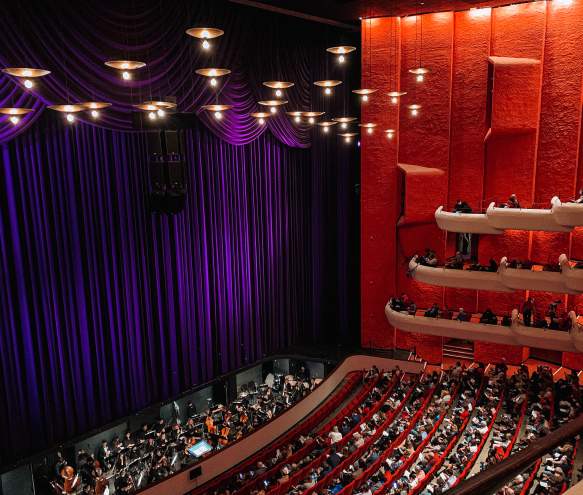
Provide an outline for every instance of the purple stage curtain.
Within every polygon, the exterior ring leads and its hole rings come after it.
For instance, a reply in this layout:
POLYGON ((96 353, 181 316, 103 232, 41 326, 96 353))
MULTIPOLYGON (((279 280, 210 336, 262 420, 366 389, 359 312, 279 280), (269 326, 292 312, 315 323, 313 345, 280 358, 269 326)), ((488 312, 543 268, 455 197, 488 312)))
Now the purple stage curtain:
POLYGON ((53 119, 42 119, 25 134, 0 147, 0 275, 0 407, 4 462, 165 399, 274 351, 299 342, 340 341, 350 325, 349 302, 355 310, 357 299, 348 301, 352 279, 349 257, 357 260, 347 237, 357 233, 353 223, 354 195, 349 186, 338 186, 336 181, 350 183, 352 151, 337 155, 335 141, 320 144, 311 151, 288 148, 267 132, 245 147, 226 144, 201 125, 185 133, 189 177, 186 210, 174 216, 150 214, 147 207, 147 162, 145 134, 107 130, 88 125, 64 126, 53 119))
MULTIPOLYGON (((324 48, 343 41, 344 34, 339 30, 271 14, 220 0, 206 1, 181 0, 169 4, 147 0, 131 2, 75 2, 68 0, 54 5, 50 2, 7 2, 2 11, 2 46, 0 50, 0 66, 29 66, 49 69, 53 73, 37 81, 35 88, 27 92, 12 78, 0 73, 0 106, 28 106, 37 110, 15 127, 0 115, 0 143, 8 141, 24 131, 45 111, 48 104, 94 100, 111 102, 115 106, 104 111, 96 125, 119 130, 132 130, 131 105, 167 96, 176 96, 179 112, 196 112, 203 123, 219 137, 232 144, 248 144, 269 129, 277 139, 292 147, 309 147, 311 140, 309 131, 304 127, 295 126, 282 110, 264 126, 259 125, 248 113, 265 109, 257 105, 257 100, 273 98, 273 90, 262 86, 261 81, 279 79, 292 81, 296 85, 285 92, 288 110, 320 110, 329 112, 334 108, 333 98, 324 99, 316 106, 313 96, 322 90, 312 85, 314 80, 331 77, 345 79, 349 64, 338 66, 324 48), (206 25, 225 29, 225 35, 212 41, 212 48, 207 52, 200 48, 200 41, 185 35, 187 27, 206 25), (137 59, 148 63, 147 67, 135 71, 133 81, 123 81, 116 70, 104 66, 103 61, 118 58, 137 59), (195 69, 209 66, 230 68, 233 73, 220 79, 217 92, 209 86, 207 78, 195 74, 195 69), (200 106, 216 102, 235 105, 219 123, 200 106)), ((348 86, 336 91, 349 91, 348 86)))

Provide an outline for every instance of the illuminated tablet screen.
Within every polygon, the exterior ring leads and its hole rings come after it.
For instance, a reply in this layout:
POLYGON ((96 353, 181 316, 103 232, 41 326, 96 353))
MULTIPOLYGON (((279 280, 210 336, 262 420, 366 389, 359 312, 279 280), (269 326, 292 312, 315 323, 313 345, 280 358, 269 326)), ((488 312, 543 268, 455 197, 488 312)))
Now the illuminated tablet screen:
POLYGON ((212 450, 211 444, 210 446, 206 441, 203 440, 198 442, 188 449, 189 454, 193 456, 194 457, 200 457, 208 452, 212 450))

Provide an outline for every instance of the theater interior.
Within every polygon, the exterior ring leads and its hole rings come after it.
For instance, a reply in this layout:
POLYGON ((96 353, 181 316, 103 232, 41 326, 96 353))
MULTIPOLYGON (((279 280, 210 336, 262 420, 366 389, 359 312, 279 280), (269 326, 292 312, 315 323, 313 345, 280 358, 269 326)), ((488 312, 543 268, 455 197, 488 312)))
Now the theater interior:
POLYGON ((86 2, 32 0, 2 4, 0 56, 0 495, 301 495, 542 495, 583 494, 583 56, 583 0, 174 0, 146 0, 86 2))

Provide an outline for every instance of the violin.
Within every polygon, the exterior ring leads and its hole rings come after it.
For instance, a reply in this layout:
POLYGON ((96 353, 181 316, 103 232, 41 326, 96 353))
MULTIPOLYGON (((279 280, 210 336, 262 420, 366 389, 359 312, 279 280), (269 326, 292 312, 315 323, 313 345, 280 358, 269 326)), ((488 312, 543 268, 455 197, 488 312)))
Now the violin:
POLYGON ((227 445, 229 441, 228 436, 230 432, 230 428, 226 426, 221 429, 219 443, 222 447, 223 446, 227 445))
POLYGON ((212 417, 213 416, 207 416, 206 421, 205 419, 205 424, 208 432, 212 434, 216 434, 216 426, 214 425, 214 421, 212 417))

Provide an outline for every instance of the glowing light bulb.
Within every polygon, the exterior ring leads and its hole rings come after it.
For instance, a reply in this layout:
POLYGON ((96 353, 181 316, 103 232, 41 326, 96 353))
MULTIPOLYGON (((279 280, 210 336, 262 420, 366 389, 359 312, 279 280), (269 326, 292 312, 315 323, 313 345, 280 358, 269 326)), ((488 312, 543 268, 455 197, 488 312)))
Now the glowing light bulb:
POLYGON ((366 95, 362 95, 362 100, 363 102, 367 102, 368 100, 368 95, 364 94, 366 95))
POLYGON ((214 113, 214 115, 215 119, 220 120, 222 119, 222 113, 218 111, 214 113))
POLYGON ((17 116, 11 116, 9 119, 9 120, 13 125, 17 125, 20 121, 20 118, 17 116))
POLYGON ((332 91, 331 88, 327 87, 326 89, 325 87, 325 94, 327 95, 331 95, 332 91))
POLYGON ((163 109, 158 109, 156 112, 158 117, 162 118, 163 117, 167 114, 166 113, 163 109))
POLYGON ((392 132, 387 132, 387 138, 390 140, 392 140, 394 135, 394 133, 392 132))
POLYGON ((329 132, 329 128, 330 127, 327 126, 323 127, 323 131, 324 133, 328 133, 329 132))
POLYGON ((360 147, 361 145, 360 139, 357 143, 357 146, 360 147))
POLYGON ((345 62, 345 58, 344 55, 339 55, 338 60, 339 63, 341 64, 345 62))
POLYGON ((25 88, 30 89, 34 86, 33 82, 31 80, 27 79, 25 79, 23 85, 24 83, 25 88))
POLYGON ((97 119, 99 116, 99 112, 95 109, 91 111, 90 114, 92 118, 97 119))
POLYGON ((416 77, 416 81, 418 82, 422 82, 424 81, 424 77, 423 74, 418 74, 416 77))
POLYGON ((263 118, 259 118, 258 122, 260 125, 264 125, 265 123, 265 119, 263 118))
POLYGON ((282 95, 282 91, 279 89, 278 88, 275 92, 275 94, 277 97, 281 97, 282 95))
POLYGON ((344 123, 341 123, 341 127, 342 129, 346 129, 348 128, 348 124, 346 122, 342 122, 344 123))
POLYGON ((346 136, 345 139, 345 143, 350 143, 351 139, 349 136, 346 136))
POLYGON ((122 74, 122 78, 125 80, 130 80, 131 78, 131 74, 127 71, 123 71, 122 74))
POLYGON ((75 116, 73 114, 69 113, 66 115, 66 119, 69 123, 73 123, 75 120, 75 116))
POLYGON ((416 109, 412 109, 411 111, 411 115, 415 117, 418 115, 418 110, 416 109))
POLYGON ((370 128, 367 129, 367 133, 370 134, 374 133, 373 132, 373 128, 368 127, 370 128))
POLYGON ((314 124, 315 122, 315 118, 313 117, 309 117, 308 121, 310 125, 311 124, 314 124))
POLYGON ((210 47, 210 43, 205 39, 202 43, 202 48, 206 50, 208 50, 210 47))
POLYGON ((300 123, 301 122, 301 118, 300 116, 296 116, 294 120, 295 120, 296 123, 300 123))
POLYGON ((157 116, 155 112, 150 112, 149 111, 148 116, 150 120, 154 120, 158 117, 157 116))
POLYGON ((274 114, 277 112, 277 108, 275 106, 271 106, 273 107, 270 107, 270 111, 273 115, 274 114))
POLYGON ((217 80, 215 78, 211 78, 210 80, 210 84, 212 87, 216 87, 217 83, 217 80))
POLYGON ((395 96, 394 95, 391 99, 391 103, 393 104, 397 104, 398 102, 398 98, 395 96))

